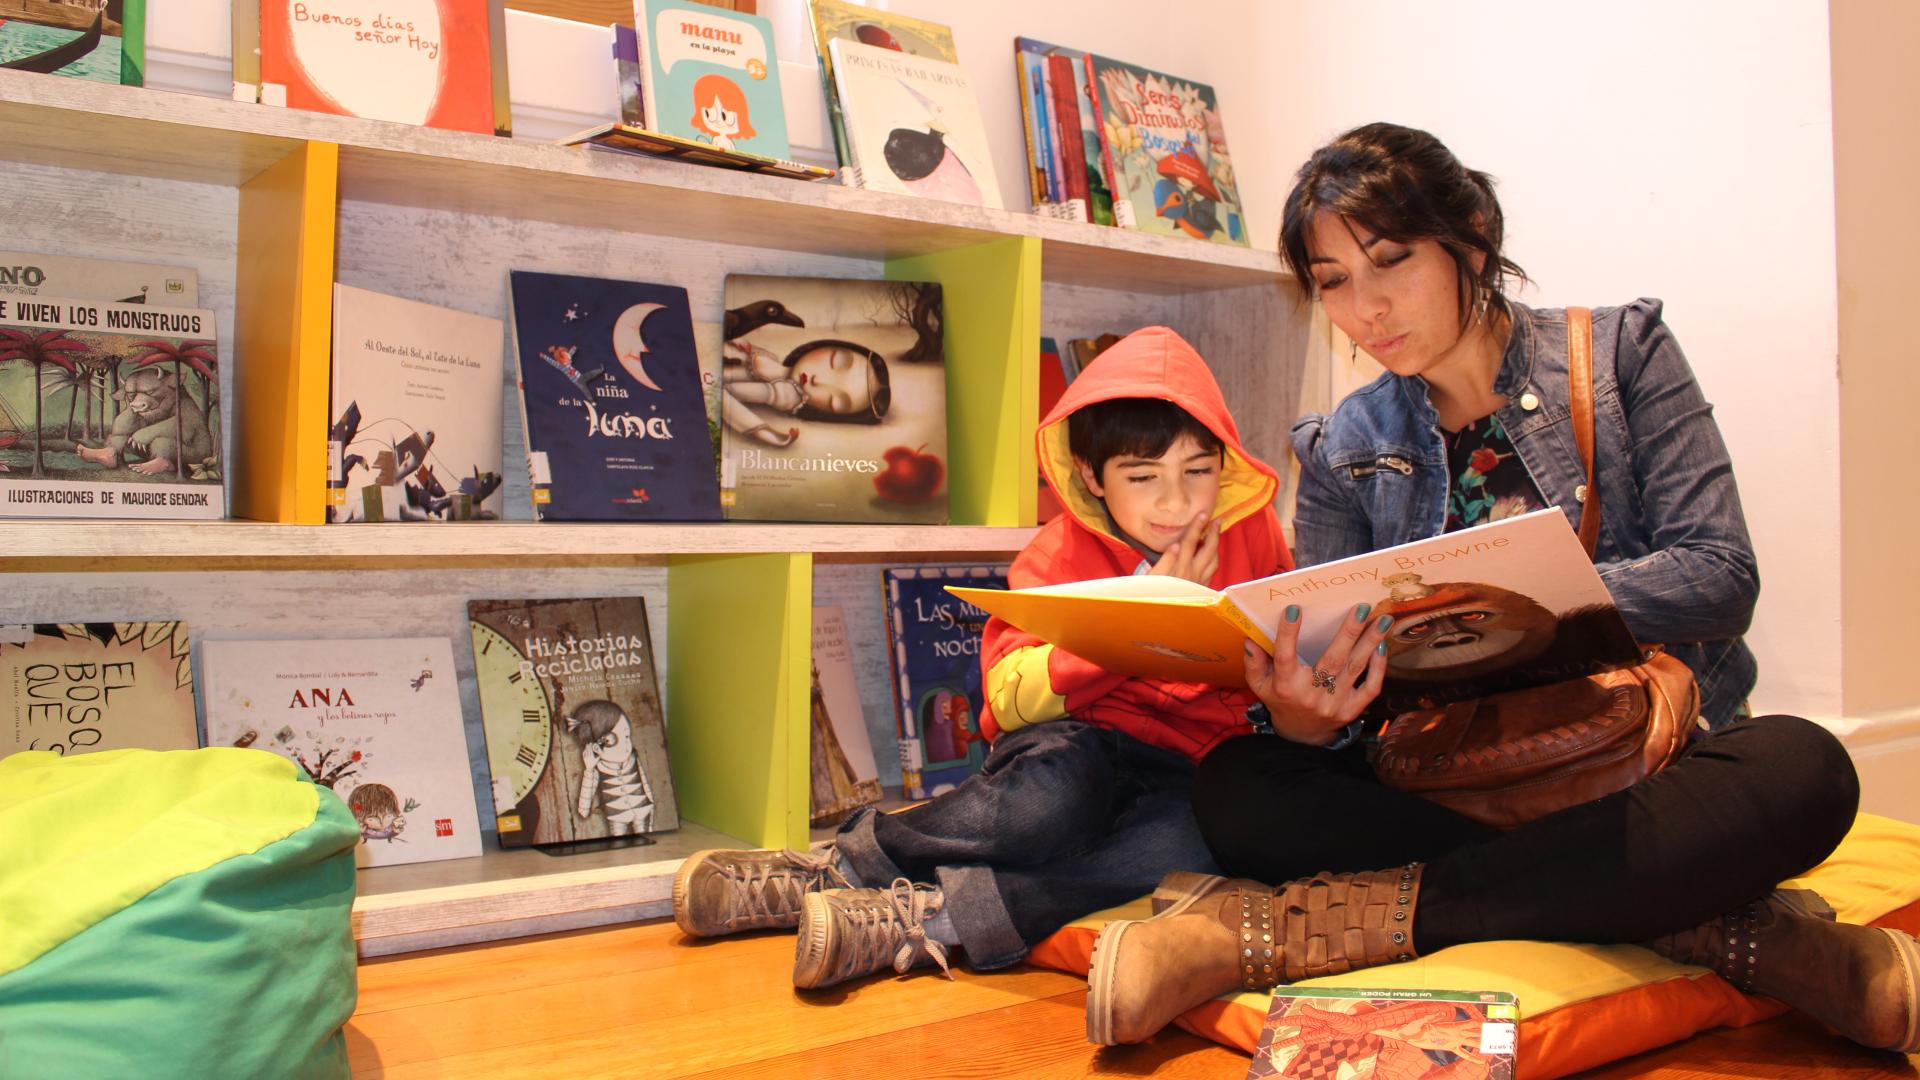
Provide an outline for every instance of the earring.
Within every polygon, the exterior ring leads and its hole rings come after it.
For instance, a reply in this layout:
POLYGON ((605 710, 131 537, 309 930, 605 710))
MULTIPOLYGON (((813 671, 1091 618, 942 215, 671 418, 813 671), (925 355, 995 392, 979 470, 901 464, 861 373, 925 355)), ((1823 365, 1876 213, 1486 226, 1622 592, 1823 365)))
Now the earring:
POLYGON ((1357 342, 1350 339, 1350 362, 1357 362, 1357 353, 1358 349, 1357 342))
POLYGON ((1481 291, 1477 303, 1476 321, 1482 324, 1486 322, 1491 296, 1490 291, 1481 291))

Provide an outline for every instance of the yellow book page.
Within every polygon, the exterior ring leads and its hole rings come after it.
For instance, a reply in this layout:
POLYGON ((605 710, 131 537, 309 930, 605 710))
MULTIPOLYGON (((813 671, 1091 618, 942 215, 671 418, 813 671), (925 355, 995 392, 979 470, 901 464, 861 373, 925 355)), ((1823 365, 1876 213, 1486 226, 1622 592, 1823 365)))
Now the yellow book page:
POLYGON ((949 587, 948 591, 971 604, 1108 671, 1119 674, 1237 687, 1245 685, 1243 647, 1250 634, 1265 648, 1271 643, 1256 630, 1232 602, 1213 590, 1181 579, 1143 575, 1012 591, 949 587))

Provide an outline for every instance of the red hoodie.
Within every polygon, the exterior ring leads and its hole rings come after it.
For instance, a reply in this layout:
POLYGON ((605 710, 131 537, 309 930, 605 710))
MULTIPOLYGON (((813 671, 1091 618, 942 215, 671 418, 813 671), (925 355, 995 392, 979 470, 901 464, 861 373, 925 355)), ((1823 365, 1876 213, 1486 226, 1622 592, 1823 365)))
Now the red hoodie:
MULTIPOLYGON (((1214 514, 1221 526, 1218 569, 1209 585, 1217 589, 1294 568, 1272 503, 1280 483, 1272 468, 1248 454, 1214 378, 1197 352, 1169 328, 1153 327, 1137 331, 1110 348, 1074 380, 1036 432, 1042 471, 1066 511, 1042 528, 1011 564, 1009 586, 1023 588, 1135 573, 1143 557, 1116 534, 1102 501, 1090 493, 1074 468, 1068 444, 1067 416, 1090 403, 1116 398, 1156 398, 1171 401, 1205 424, 1225 445, 1221 488, 1214 514)), ((1225 738, 1248 731, 1244 711, 1255 700, 1249 691, 1200 684, 1114 675, 993 617, 983 631, 982 660, 987 703, 980 721, 989 739, 1026 725, 1068 717, 1121 731, 1144 742, 1199 759, 1225 738)))

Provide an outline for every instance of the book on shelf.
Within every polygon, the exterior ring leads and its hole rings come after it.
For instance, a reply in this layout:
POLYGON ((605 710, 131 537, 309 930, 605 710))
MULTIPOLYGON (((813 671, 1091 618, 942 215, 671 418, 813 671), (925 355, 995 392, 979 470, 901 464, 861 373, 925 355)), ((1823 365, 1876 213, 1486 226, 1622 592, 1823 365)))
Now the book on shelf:
POLYGON ((1338 1077, 1342 1080, 1384 1080, 1443 1075, 1450 1080, 1513 1080, 1520 1014, 1515 995, 1502 991, 1465 992, 1429 989, 1316 988, 1283 985, 1274 992, 1246 1080, 1280 1077, 1338 1077))
POLYGON ((1057 185, 1065 194, 1036 200, 1035 210, 1048 216, 1113 225, 1112 194, 1106 178, 1099 126, 1096 122, 1084 52, 1023 37, 1015 39, 1023 98, 1034 97, 1048 104, 1047 112, 1035 111, 1036 119, 1047 126, 1037 144, 1057 147, 1058 164, 1048 164, 1062 173, 1057 185))
POLYGON ((536 846, 645 835, 679 828, 662 703, 644 598, 608 598, 470 601, 468 609, 498 835, 503 847, 536 846))
POLYGON ((677 286, 516 270, 510 272, 512 339, 516 343, 520 410, 525 437, 535 516, 542 521, 714 521, 721 517, 716 473, 686 290, 677 286))
POLYGON ((329 522, 365 522, 497 520, 501 515, 502 321, 338 284, 334 288, 331 405, 328 452, 327 505, 329 522))
POLYGON ((860 698, 844 611, 840 606, 819 606, 812 609, 810 712, 810 824, 817 827, 838 823, 858 808, 878 803, 884 796, 860 698))
POLYGON ((613 53, 620 108, 620 125, 635 128, 647 127, 640 38, 635 27, 615 22, 610 27, 613 37, 613 53))
POLYGON ((846 40, 949 63, 959 62, 951 29, 944 25, 843 0, 809 0, 814 42, 838 160, 843 166, 854 162, 847 142, 830 41, 846 40))
POLYGON ((1053 196, 1054 182, 1051 173, 1050 148, 1051 130, 1043 84, 1045 56, 1024 48, 1025 40, 1017 38, 1015 42, 1016 83, 1021 103, 1024 140, 1028 164, 1027 174, 1030 203, 1036 212, 1051 213, 1057 206, 1053 196))
POLYGON ((829 42, 849 154, 841 177, 851 186, 999 209, 1003 205, 981 116, 965 72, 959 65, 838 38, 829 42))
POLYGON ((481 855, 480 831, 452 648, 447 638, 293 640, 214 640, 200 645, 207 746, 241 746, 273 752, 294 761, 314 782, 344 800, 360 828, 355 865, 374 867, 481 855))
POLYGON ((101 0, 84 3, 58 3, 51 0, 0 0, 0 67, 133 86, 144 85, 146 0, 101 0))
POLYGON ((721 411, 722 458, 721 501, 729 520, 943 525, 947 519, 946 367, 944 358, 942 292, 938 283, 729 275, 726 282, 721 411))
POLYGON ((811 181, 834 178, 836 169, 764 156, 737 150, 722 150, 707 142, 679 137, 621 123, 601 125, 572 134, 561 140, 562 144, 584 146, 618 152, 675 159, 697 164, 811 181))
POLYGON ((1211 86, 1091 54, 1085 60, 1116 224, 1158 234, 1185 235, 1227 244, 1250 245, 1244 209, 1231 161, 1216 94, 1211 86))
POLYGON ((200 519, 224 517, 219 409, 219 365, 213 311, 43 296, 0 296, 0 517, 200 519))
MULTIPOLYGON (((484 134, 511 134, 511 115, 505 79, 504 5, 502 1, 386 0, 376 5, 362 0, 235 0, 235 6, 257 2, 259 102, 263 104, 484 134)), ((253 73, 253 64, 244 63, 235 71, 235 96, 244 97, 244 79, 253 73)), ((242 55, 241 27, 236 24, 235 56, 242 55)))
POLYGON ((199 745, 189 635, 184 621, 0 624, 0 759, 18 751, 37 750, 65 755, 132 748, 163 750, 191 749, 199 745))
POLYGON ((42 295, 135 304, 191 308, 199 306, 197 271, 190 267, 159 265, 41 253, 0 251, 0 297, 28 298, 42 295))
POLYGON ((1067 352, 1062 355, 1069 368, 1069 378, 1075 377, 1107 349, 1118 343, 1122 335, 1109 332, 1093 338, 1076 338, 1067 340, 1067 352))
MULTIPOLYGON (((635 0, 636 66, 642 81, 640 127, 715 146, 718 150, 739 150, 780 161, 791 155, 771 21, 760 15, 719 9, 695 0, 635 0)), ((636 124, 632 116, 623 115, 623 123, 636 124)))
POLYGON ((883 597, 891 679, 894 689, 904 795, 914 800, 930 797, 959 784, 978 771, 989 750, 978 721, 982 700, 981 633, 988 618, 984 610, 946 591, 951 586, 976 592, 1006 589, 1007 564, 896 567, 883 570, 883 597))
POLYGON ((1099 579, 1004 592, 956 588, 963 598, 1012 624, 1113 673, 1244 687, 1243 647, 1248 640, 1270 652, 1287 609, 1298 608, 1298 658, 1311 664, 1361 603, 1369 605, 1368 619, 1391 615, 1385 682, 1377 704, 1395 713, 1576 678, 1640 662, 1644 656, 1562 512, 1556 507, 1215 590, 1181 578, 1151 575, 1099 579))
MULTIPOLYGON (((1070 382, 1068 371, 1054 338, 1042 337, 1040 344, 1039 387, 1036 425, 1050 413, 1060 400, 1070 382)), ((1056 495, 1037 466, 1038 480, 1036 522, 1043 525, 1062 512, 1062 507, 1056 495)))

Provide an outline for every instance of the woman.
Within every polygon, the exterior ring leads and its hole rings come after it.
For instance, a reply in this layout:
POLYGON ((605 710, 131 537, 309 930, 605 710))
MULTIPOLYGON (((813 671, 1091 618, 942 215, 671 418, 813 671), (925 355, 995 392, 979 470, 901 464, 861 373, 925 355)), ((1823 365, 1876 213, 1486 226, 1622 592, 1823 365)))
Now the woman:
MULTIPOLYGON (((1903 933, 1837 924, 1817 895, 1768 891, 1824 860, 1845 834, 1857 812, 1858 784, 1848 754, 1826 730, 1793 716, 1743 717, 1756 666, 1742 640, 1757 594, 1757 573, 1726 450, 1703 397, 1654 300, 1593 312, 1600 575, 1639 640, 1663 643, 1697 675, 1705 736, 1663 772, 1630 789, 1503 833, 1375 781, 1357 723, 1383 684, 1387 623, 1362 607, 1313 665, 1293 655, 1297 624, 1283 624, 1272 659, 1249 645, 1246 674, 1275 733, 1224 742, 1201 764, 1194 786, 1195 813, 1219 865, 1249 881, 1179 875, 1162 884, 1162 916, 1108 926, 1095 949, 1088 1036, 1103 1043, 1143 1040, 1187 1008, 1222 993, 1400 961, 1462 942, 1511 939, 1650 944, 1668 957, 1713 968, 1739 988, 1794 1004, 1864 1046, 1920 1051, 1920 945, 1903 933)), ((1429 133, 1376 123, 1343 134, 1304 164, 1285 206, 1282 245, 1290 270, 1344 333, 1388 370, 1379 380, 1293 429, 1301 469, 1295 547, 1304 566, 1439 534, 1509 512, 1560 505, 1577 525, 1588 491, 1569 431, 1566 314, 1512 303, 1502 285, 1525 275, 1502 254, 1503 219, 1488 176, 1464 167, 1429 133)))

